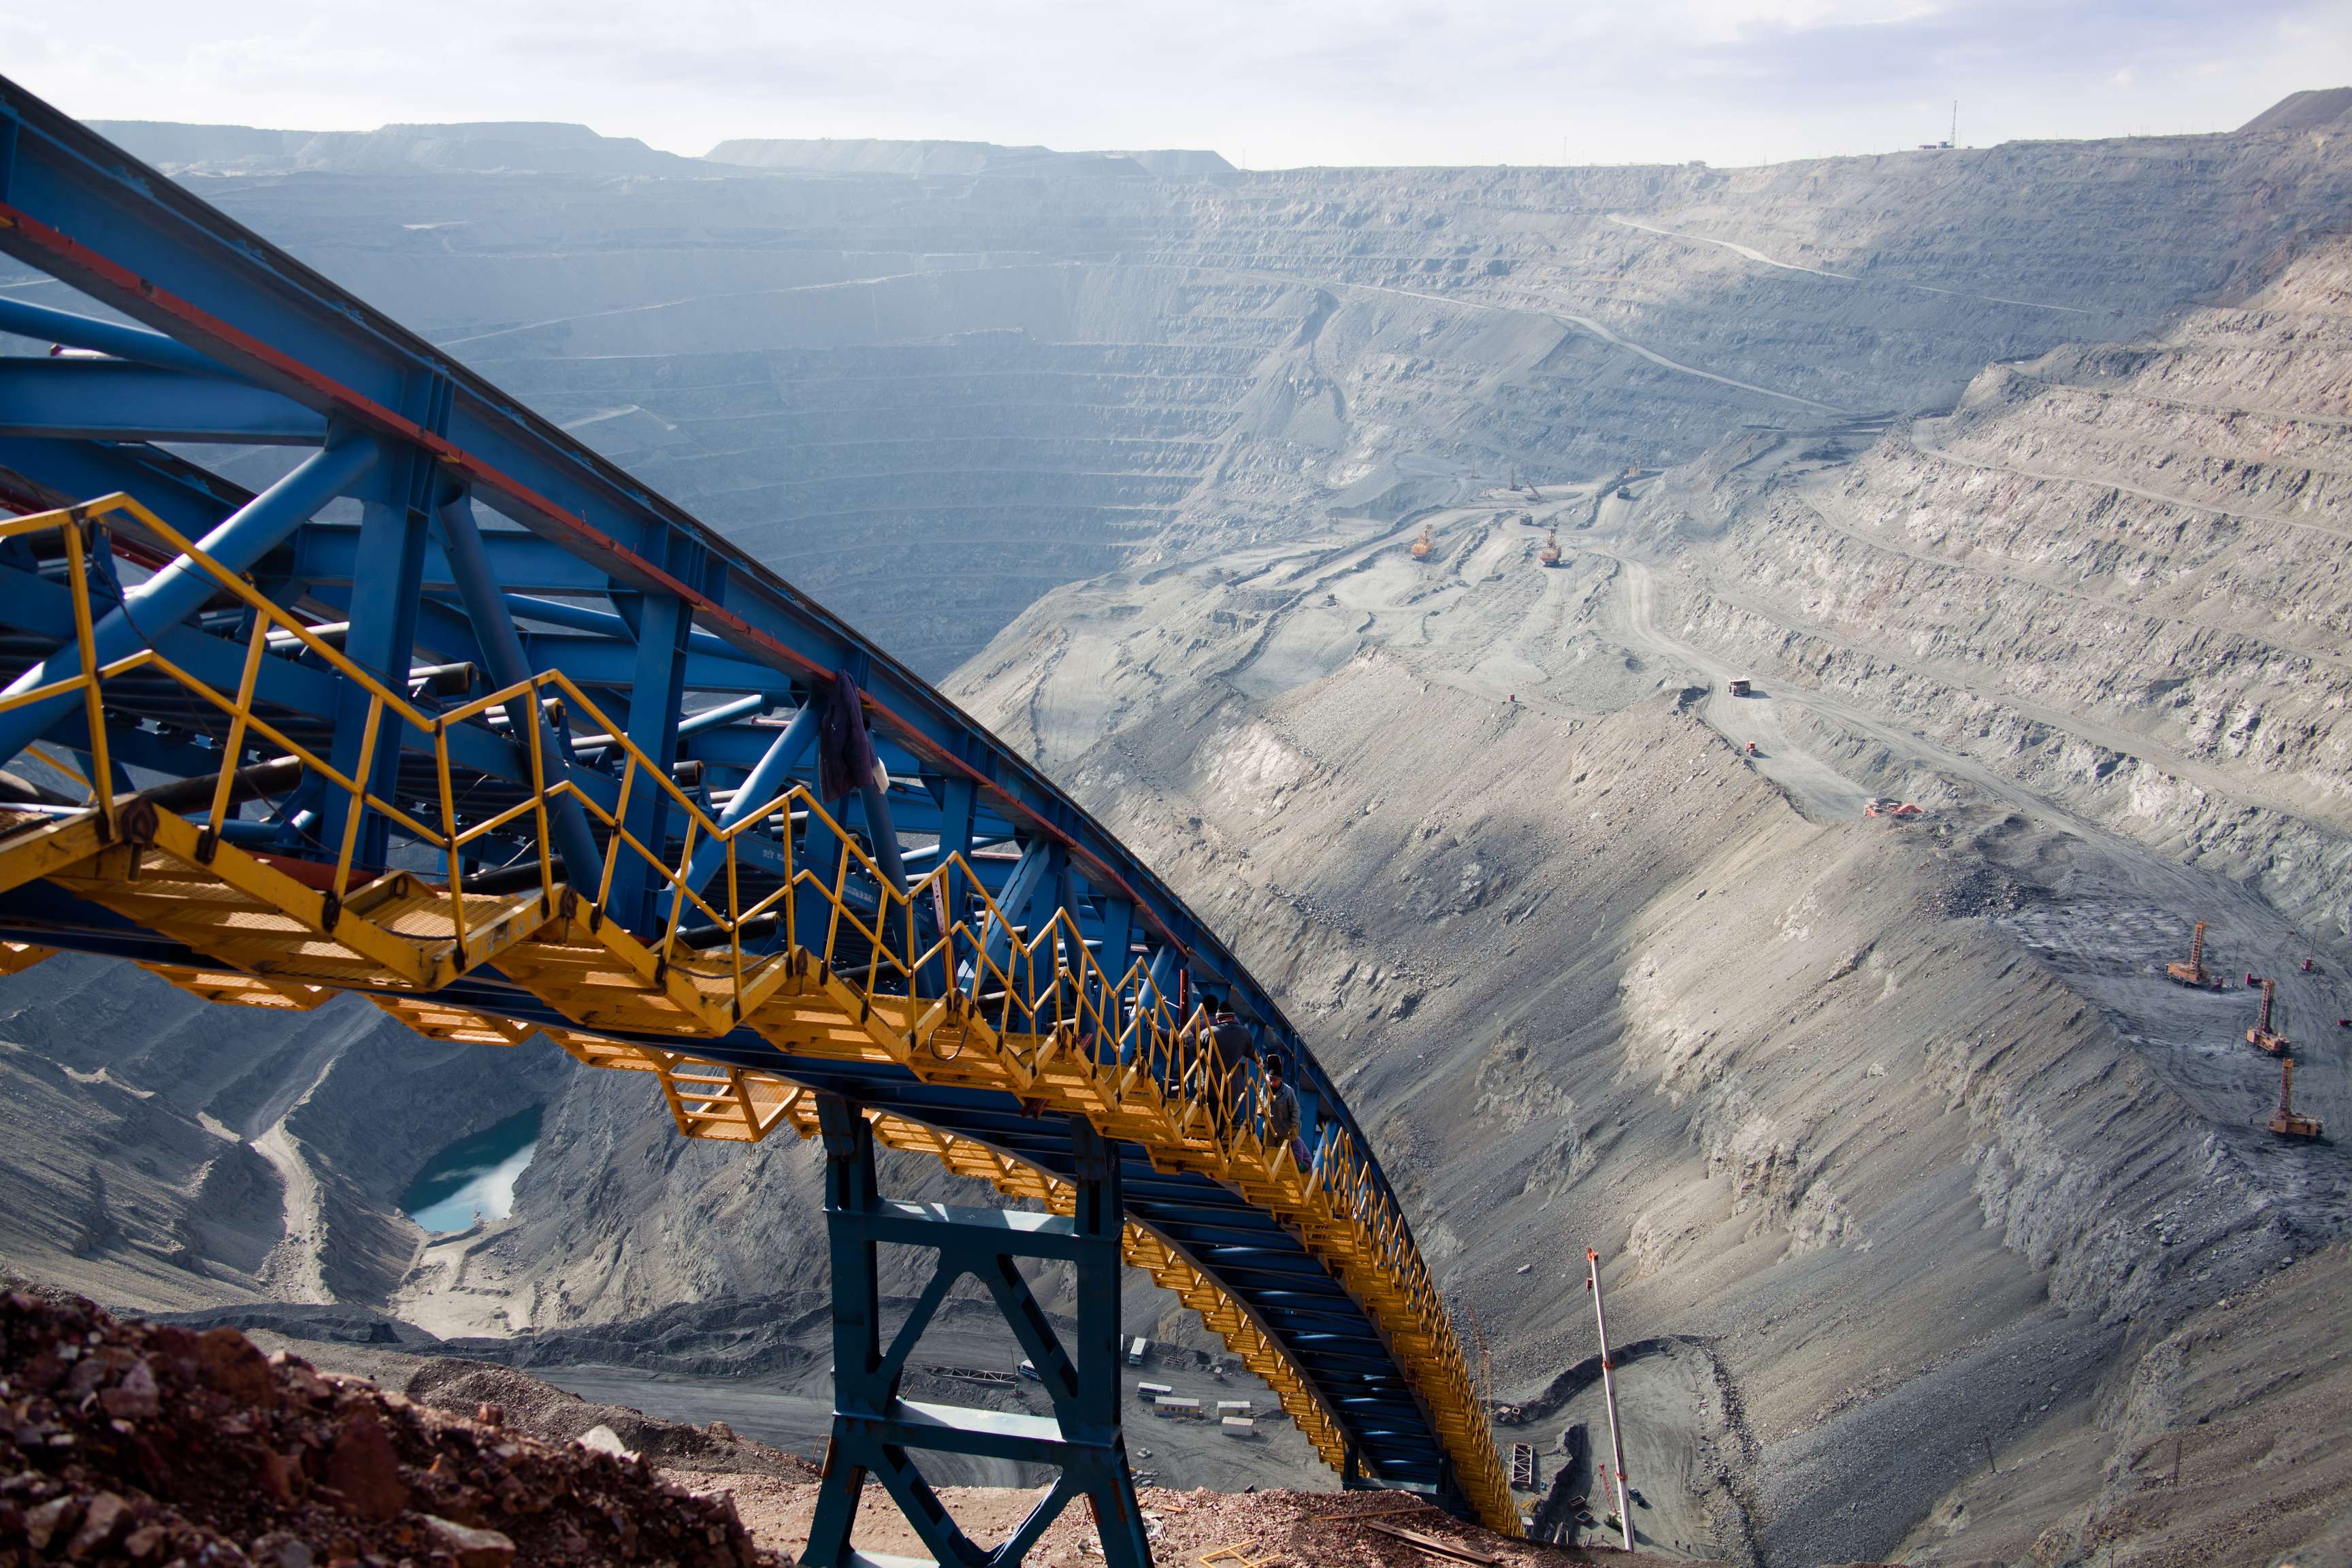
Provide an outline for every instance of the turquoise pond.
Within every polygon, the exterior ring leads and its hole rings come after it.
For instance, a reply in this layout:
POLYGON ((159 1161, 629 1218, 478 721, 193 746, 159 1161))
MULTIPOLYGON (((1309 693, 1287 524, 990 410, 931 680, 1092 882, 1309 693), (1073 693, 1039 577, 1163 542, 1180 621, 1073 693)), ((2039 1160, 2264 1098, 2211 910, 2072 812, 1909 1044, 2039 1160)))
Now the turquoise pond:
POLYGON ((534 1106, 447 1146, 428 1161, 402 1198, 401 1209, 425 1230, 436 1233, 461 1231, 479 1219, 500 1220, 511 1214, 516 1182, 535 1153, 544 1107, 534 1106))

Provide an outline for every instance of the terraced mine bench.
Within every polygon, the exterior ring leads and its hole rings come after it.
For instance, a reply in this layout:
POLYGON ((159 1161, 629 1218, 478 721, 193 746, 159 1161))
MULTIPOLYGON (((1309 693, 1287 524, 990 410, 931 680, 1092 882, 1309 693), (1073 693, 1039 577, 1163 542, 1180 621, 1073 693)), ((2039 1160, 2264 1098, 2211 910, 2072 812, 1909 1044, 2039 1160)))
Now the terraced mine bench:
POLYGON ((503 1047, 541 1030, 584 1065, 645 1074, 686 1136, 754 1142, 783 1130, 824 1142, 835 1310, 835 1443, 806 1561, 842 1564, 866 1479, 877 1479, 940 1561, 1013 1563, 1071 1497, 1092 1500, 1108 1563, 1149 1563, 1118 1422, 1117 1268, 1139 1266, 1192 1307, 1349 1480, 1414 1489, 1506 1532, 1517 1520, 1467 1366, 1399 1204, 1334 1085, 1258 984, 1150 870, 1032 767, 846 626, 670 503, 378 313, 14 85, 0 81, 0 250, 134 323, 0 295, 0 329, 77 352, 0 365, 0 759, 19 759, 0 818, 0 974, 68 949, 118 956, 219 1005, 303 1011, 353 994, 431 1037, 503 1047), (950 1285, 967 1273, 987 1284, 1053 1401, 1051 1418, 918 1404, 898 1394, 908 1353, 950 1285), (1063 1478, 1004 1547, 983 1553, 961 1534, 907 1455, 929 1448, 1059 1465, 1063 1478), (875 1147, 919 1151, 1034 1207, 1011 1211, 895 1204, 876 1189, 875 1147), (874 1249, 887 1241, 929 1247, 939 1260, 908 1325, 887 1346, 876 1331, 874 1249), (285 478, 255 495, 163 447, 283 445, 301 455, 285 478), (1293 1062, 1311 1158, 1262 1136, 1262 1056, 1293 1062), (1066 1345, 1021 1282, 1024 1258, 1076 1266, 1079 1329, 1066 1345), (1252 1049, 1222 1047, 1208 1020, 1230 1009, 1252 1049))

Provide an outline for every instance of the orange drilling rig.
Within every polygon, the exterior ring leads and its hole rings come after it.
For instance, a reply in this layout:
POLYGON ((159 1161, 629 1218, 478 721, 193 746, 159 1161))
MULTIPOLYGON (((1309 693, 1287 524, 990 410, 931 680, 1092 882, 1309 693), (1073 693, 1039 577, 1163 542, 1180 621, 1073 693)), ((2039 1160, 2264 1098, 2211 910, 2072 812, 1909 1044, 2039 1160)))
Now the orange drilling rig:
POLYGON ((1555 529, 1549 534, 1538 555, 1539 564, 1545 568, 1557 568, 1562 563, 1562 552, 1555 529))
POLYGON ((2295 1112, 2292 1106, 2292 1084, 2294 1063, 2292 1057, 2284 1057, 2282 1060, 2282 1087, 2277 1110, 2267 1124, 2272 1131, 2284 1137, 2316 1139, 2322 1135, 2322 1125, 2318 1119, 2295 1112))
POLYGON ((1411 558, 1416 561, 1426 561, 1433 550, 1433 541, 1430 526, 1425 524, 1423 529, 1410 549, 1411 558))
POLYGON ((2287 1037, 2273 1031, 2275 992, 2275 979, 2266 978, 2262 981, 2262 996, 2256 1024, 2246 1031, 2246 1041, 2274 1056, 2284 1056, 2290 1047, 2291 1042, 2287 1037))
POLYGON ((2210 977, 2203 963, 2203 950, 2207 922, 2199 920, 2194 927, 2190 954, 2186 962, 2175 961, 2168 964, 2167 974, 2180 984, 2202 989, 2209 984, 2210 977))

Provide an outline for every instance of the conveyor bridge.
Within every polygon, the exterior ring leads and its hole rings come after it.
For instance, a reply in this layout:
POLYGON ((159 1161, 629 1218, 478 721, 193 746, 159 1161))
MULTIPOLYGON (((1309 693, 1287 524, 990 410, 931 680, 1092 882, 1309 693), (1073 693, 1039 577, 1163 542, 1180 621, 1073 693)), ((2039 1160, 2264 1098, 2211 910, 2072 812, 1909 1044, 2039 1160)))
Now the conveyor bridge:
MULTIPOLYGON (((1349 1477, 1416 1489, 1514 1534, 1517 1515, 1470 1371, 1399 1203, 1333 1082, 1244 967, 1136 857, 1011 749, 765 566, 434 348, 12 83, 0 81, 0 247, 26 269, 1 289, 0 491, 0 974, 67 949, 119 956, 217 1004, 302 1011, 355 994, 426 1036, 505 1047, 541 1030, 586 1065, 645 1074, 687 1136, 755 1142, 782 1131, 826 1140, 837 1293, 859 1241, 939 1218, 943 1271, 981 1274, 1024 1335, 1040 1322, 1006 1257, 1083 1257, 1092 1237, 1183 1299, 1349 1477), (985 1222, 891 1206, 871 1193, 871 1144, 919 1152, 1065 1219, 985 1222), (1297 1142, 1265 1136, 1263 1061, 1287 1061, 1303 1109, 1297 1142), (219 470, 276 475, 255 491, 219 470)), ((869 1465, 911 1518, 935 1504, 897 1447, 951 1419, 896 1400, 885 1356, 835 1437, 882 1444, 869 1465)), ((1132 1500, 1099 1346, 1047 1362, 1065 1437, 1080 1424, 1132 1500)), ((932 1447, 1045 1456, 1048 1436, 942 1429, 932 1447)), ((988 1560, 936 1519, 917 1524, 948 1558, 988 1560)))

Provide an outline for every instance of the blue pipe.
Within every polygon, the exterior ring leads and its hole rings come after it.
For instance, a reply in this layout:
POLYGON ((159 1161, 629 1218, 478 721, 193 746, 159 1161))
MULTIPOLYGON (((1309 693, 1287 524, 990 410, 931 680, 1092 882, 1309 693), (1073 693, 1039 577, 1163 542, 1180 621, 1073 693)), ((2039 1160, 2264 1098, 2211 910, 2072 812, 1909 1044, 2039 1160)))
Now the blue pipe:
POLYGON ((869 781, 860 786, 859 794, 876 860, 884 876, 897 891, 903 894, 908 885, 894 824, 885 792, 869 781))
MULTIPOLYGON (((559 600, 505 592, 500 595, 509 614, 572 630, 634 643, 636 636, 621 616, 559 600)), ((742 662, 747 658, 741 651, 712 633, 697 629, 688 634, 688 650, 742 662)), ((778 673, 780 686, 788 679, 778 673)))
MULTIPOLYGON (((378 459, 377 445, 371 437, 351 437, 324 447, 198 541, 198 547, 228 571, 242 574, 311 515, 369 470, 378 459)), ((195 613, 219 590, 215 579, 183 556, 124 595, 122 604, 97 624, 93 639, 100 666, 133 654, 195 613)), ((70 693, 0 714, 0 758, 13 757, 66 712, 79 710, 83 700, 79 693, 70 693)), ((5 692, 13 694, 81 674, 80 649, 70 643, 10 683, 5 692)))
MULTIPOLYGON (((732 827, 783 792, 792 768, 815 738, 819 715, 815 702, 804 704, 751 770, 719 818, 720 828, 732 827)), ((686 872, 686 884, 698 892, 724 862, 724 846, 707 840, 698 847, 686 872)))
POLYGON ((1027 845, 998 899, 994 900, 1006 918, 1004 922, 990 918, 983 935, 983 950, 990 960, 999 966, 1009 965, 1013 934, 1007 922, 1032 924, 1030 907, 1052 871, 1053 845, 1039 838, 1027 845))
POLYGON ((218 378, 236 379, 232 373, 213 359, 165 335, 142 328, 111 322, 49 307, 0 297, 0 331, 101 353, 125 360, 218 378))
MULTIPOLYGON (((737 719, 758 713, 773 705, 776 700, 766 694, 757 692, 695 712, 681 719, 676 727, 676 734, 681 738, 712 727, 730 723, 737 719)), ((615 742, 615 738, 608 733, 574 738, 573 744, 576 750, 592 753, 598 761, 615 742)))
MULTIPOLYGON (((462 494, 437 510, 446 554, 453 580, 480 646, 494 688, 505 688, 527 680, 531 675, 467 499, 462 494)), ((563 858, 565 883, 592 898, 602 879, 603 857, 578 796, 566 793, 551 805, 551 848, 563 858)), ((509 702, 509 735, 520 745, 526 734, 534 737, 547 781, 569 776, 569 767, 542 710, 525 694, 509 702)))
POLYGON ((730 723, 737 719, 759 713, 775 705, 775 699, 764 693, 754 693, 682 717, 677 727, 677 732, 681 736, 696 733, 705 729, 730 723))
MULTIPOLYGON (((1164 1002, 1172 1013, 1177 1006, 1179 989, 1178 974, 1181 965, 1181 953, 1171 945, 1159 947, 1150 956, 1138 997, 1139 1008, 1149 1010, 1157 1002, 1164 1002)), ((1140 1036, 1122 1047, 1121 1065, 1132 1064, 1140 1036)))

